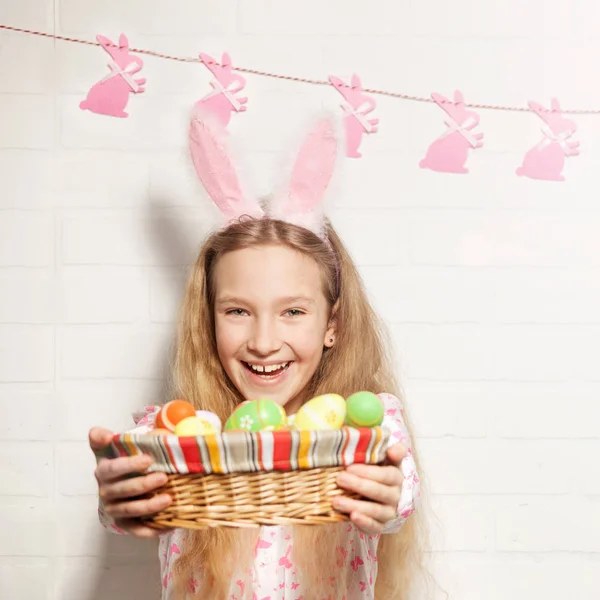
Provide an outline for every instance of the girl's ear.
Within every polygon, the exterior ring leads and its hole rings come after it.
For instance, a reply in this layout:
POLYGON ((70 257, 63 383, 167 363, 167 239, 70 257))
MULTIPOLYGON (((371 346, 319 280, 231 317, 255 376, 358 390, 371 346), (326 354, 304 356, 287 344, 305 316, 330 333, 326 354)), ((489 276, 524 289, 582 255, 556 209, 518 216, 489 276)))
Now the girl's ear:
POLYGON ((337 331, 337 319, 336 315, 339 307, 339 301, 338 299, 332 308, 330 316, 328 323, 328 327, 325 334, 324 345, 329 348, 335 344, 337 331))
POLYGON ((335 332, 330 329, 327 330, 324 342, 324 347, 330 348, 334 346, 335 342, 335 332))

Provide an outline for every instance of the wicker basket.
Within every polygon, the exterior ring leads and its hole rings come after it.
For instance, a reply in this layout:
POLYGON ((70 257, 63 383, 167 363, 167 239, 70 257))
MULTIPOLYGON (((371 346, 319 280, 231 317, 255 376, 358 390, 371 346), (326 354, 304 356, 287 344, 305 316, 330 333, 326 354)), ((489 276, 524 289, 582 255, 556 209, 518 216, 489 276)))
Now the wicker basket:
POLYGON ((236 432, 186 438, 126 434, 114 437, 112 457, 148 453, 155 461, 149 471, 162 471, 168 473, 168 483, 155 493, 170 493, 174 501, 168 508, 144 520, 148 525, 158 529, 174 527, 192 529, 221 526, 234 527, 254 527, 259 525, 324 524, 347 520, 348 516, 333 509, 332 501, 335 496, 359 497, 338 487, 336 481, 338 473, 351 463, 379 464, 384 460, 390 431, 377 427, 370 429, 346 428, 339 430, 300 432, 295 431, 250 433, 236 432))

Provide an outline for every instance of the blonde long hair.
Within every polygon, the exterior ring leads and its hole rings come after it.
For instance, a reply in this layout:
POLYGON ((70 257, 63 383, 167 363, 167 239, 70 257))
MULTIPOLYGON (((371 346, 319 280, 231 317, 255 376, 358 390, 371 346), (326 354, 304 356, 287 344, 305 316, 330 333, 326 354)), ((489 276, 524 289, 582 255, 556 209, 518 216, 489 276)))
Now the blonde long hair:
MULTIPOLYGON (((213 411, 224 421, 243 399, 225 374, 216 351, 213 310, 214 290, 214 268, 220 257, 231 251, 262 245, 284 245, 314 259, 320 267, 324 294, 332 308, 337 301, 335 319, 337 327, 335 347, 325 350, 320 364, 310 383, 309 397, 333 391, 346 397, 359 389, 402 395, 394 377, 389 351, 389 340, 368 300, 358 272, 348 252, 330 224, 326 225, 328 244, 306 229, 282 221, 249 219, 237 222, 211 235, 204 243, 190 275, 182 305, 173 375, 174 393, 191 401, 197 408, 213 411)), ((234 530, 218 528, 189 532, 175 568, 176 598, 187 597, 221 600, 226 598, 234 574, 243 573, 247 578, 251 572, 254 547, 258 534, 257 530, 234 530), (202 572, 202 583, 194 595, 190 590, 189 583, 198 567, 202 572)), ((343 596, 348 575, 347 567, 336 563, 336 548, 344 542, 346 526, 315 527, 295 525, 293 556, 306 589, 305 600, 331 597, 337 600, 343 596), (332 571, 338 574, 333 589, 329 582, 332 571)), ((408 600, 416 577, 422 571, 424 533, 423 516, 418 510, 397 533, 380 536, 378 551, 377 600, 408 600)), ((418 466, 418 453, 413 450, 418 466)))

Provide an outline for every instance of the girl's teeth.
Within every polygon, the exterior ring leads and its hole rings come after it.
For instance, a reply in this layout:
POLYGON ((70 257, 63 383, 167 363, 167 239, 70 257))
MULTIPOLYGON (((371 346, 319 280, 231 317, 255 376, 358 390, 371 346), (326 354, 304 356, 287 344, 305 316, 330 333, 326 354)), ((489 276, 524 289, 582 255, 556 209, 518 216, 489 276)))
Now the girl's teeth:
POLYGON ((251 369, 256 372, 262 373, 264 372, 269 373, 286 367, 288 363, 283 363, 275 365, 266 365, 268 366, 248 364, 251 369))

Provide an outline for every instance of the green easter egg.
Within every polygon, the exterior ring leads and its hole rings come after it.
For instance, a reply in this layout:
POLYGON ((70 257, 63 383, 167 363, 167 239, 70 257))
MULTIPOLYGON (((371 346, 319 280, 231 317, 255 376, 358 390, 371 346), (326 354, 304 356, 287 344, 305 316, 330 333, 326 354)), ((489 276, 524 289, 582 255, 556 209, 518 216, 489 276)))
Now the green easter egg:
POLYGON ((265 399, 259 399, 244 402, 238 406, 226 422, 224 431, 239 430, 243 430, 251 432, 255 432, 268 429, 272 430, 286 425, 286 414, 284 409, 273 400, 265 399))
POLYGON ((347 398, 346 403, 347 410, 346 421, 346 425, 353 427, 372 427, 379 426, 383 422, 384 412, 383 403, 376 394, 366 391, 362 391, 353 394, 347 398))

